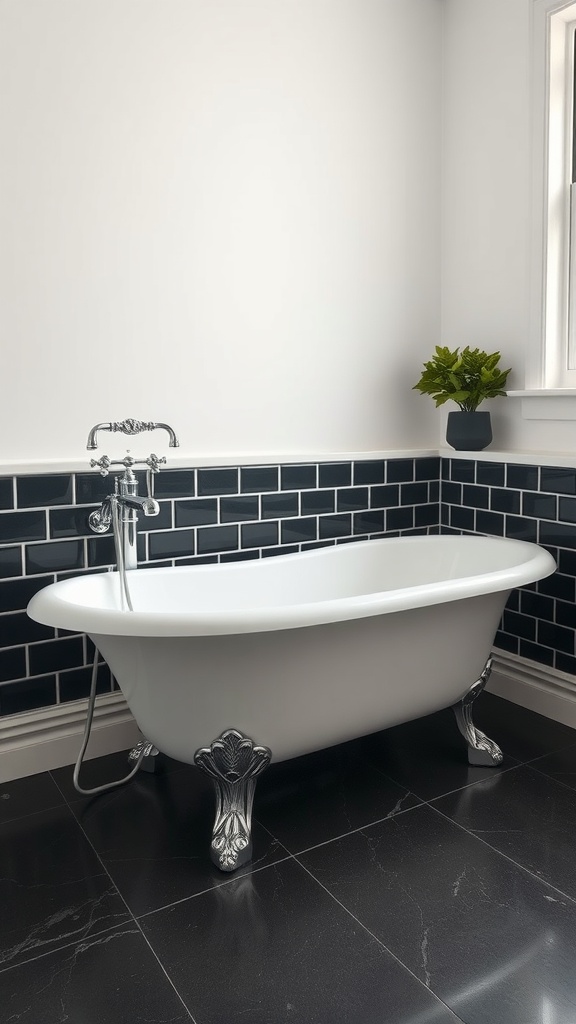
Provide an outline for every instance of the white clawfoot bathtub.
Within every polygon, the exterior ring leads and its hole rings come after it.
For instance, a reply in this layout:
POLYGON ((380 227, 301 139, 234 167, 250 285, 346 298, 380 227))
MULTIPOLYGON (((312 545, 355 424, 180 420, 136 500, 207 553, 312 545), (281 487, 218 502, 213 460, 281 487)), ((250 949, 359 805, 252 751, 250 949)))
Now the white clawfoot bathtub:
MULTIPOLYGON (((121 611, 117 572, 79 577, 48 586, 30 601, 30 617, 50 625, 88 633, 107 661, 143 734, 161 751, 181 761, 198 763, 220 783, 219 815, 227 815, 225 831, 240 827, 234 815, 249 815, 255 776, 270 759, 287 759, 419 717, 463 701, 483 672, 509 591, 553 573, 556 564, 550 554, 533 543, 475 536, 420 536, 347 544, 284 557, 222 565, 143 569, 127 574, 134 611, 121 611), (248 809, 237 806, 236 796, 221 792, 228 764, 230 786, 242 775, 248 786, 248 809)), ((467 740, 479 751, 469 718, 467 740)), ((240 862, 221 864, 228 871, 240 862)))

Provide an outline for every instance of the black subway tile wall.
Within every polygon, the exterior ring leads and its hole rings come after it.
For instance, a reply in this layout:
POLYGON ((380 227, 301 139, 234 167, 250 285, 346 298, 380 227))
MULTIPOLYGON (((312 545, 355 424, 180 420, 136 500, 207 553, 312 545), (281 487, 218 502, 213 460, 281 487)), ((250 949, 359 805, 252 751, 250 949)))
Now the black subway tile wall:
POLYGON ((279 541, 279 527, 277 522, 261 522, 257 523, 242 524, 241 529, 241 546, 243 549, 248 548, 259 548, 273 546, 277 546, 279 541))
POLYGON ((278 467, 243 467, 240 473, 240 489, 242 493, 251 493, 274 492, 278 491, 278 467))
POLYGON ((238 494, 238 469, 226 468, 224 469, 202 469, 198 470, 197 475, 198 479, 197 490, 198 495, 238 494))
POLYGON ((281 486, 281 490, 298 490, 314 488, 317 486, 318 467, 315 465, 287 465, 280 468, 281 486))
POLYGON ((0 477, 0 509, 10 509, 14 508, 14 479, 11 477, 0 477))
POLYGON ((59 475, 55 475, 20 477, 16 480, 17 504, 19 508, 36 508, 46 506, 71 504, 72 500, 72 475, 59 475))
MULTIPOLYGON (((540 542, 553 553, 559 568, 553 576, 512 593, 495 640, 497 647, 572 675, 576 670, 576 469, 543 467, 457 458, 408 458, 200 469, 164 469, 154 479, 154 493, 160 504, 160 516, 139 521, 138 554, 141 565, 174 566, 212 564, 274 557, 337 544, 405 534, 473 532, 540 542)), ((89 513, 111 491, 111 482, 95 473, 0 477, 0 717, 85 698, 89 683, 92 648, 84 637, 35 624, 24 614, 29 599, 44 585, 82 573, 105 571, 116 562, 112 535, 94 536, 86 525, 89 513)), ((104 665, 98 677, 98 692, 111 692, 115 685, 104 665)))
POLYGON ((375 484, 384 482, 385 474, 385 466, 384 461, 363 461, 354 463, 354 484, 375 484))
POLYGON ((286 520, 282 521, 281 526, 281 543, 300 543, 317 540, 318 521, 317 517, 312 516, 310 517, 286 520))
MULTIPOLYGON (((405 531, 418 533, 439 532, 439 459, 435 457, 193 469, 164 469, 154 477, 154 493, 160 504, 160 516, 139 519, 138 554, 140 564, 152 566, 198 565, 273 557, 350 541, 359 541, 405 531)), ((0 477, 0 717, 85 698, 89 688, 93 648, 84 636, 42 626, 29 619, 25 611, 28 601, 42 586, 86 572, 103 572, 116 563, 112 534, 97 536, 88 530, 88 515, 113 489, 112 477, 104 478, 96 471, 75 474, 0 477)), ((97 692, 111 692, 114 684, 105 665, 100 666, 97 692)), ((145 493, 145 475, 138 473, 140 493, 145 493)))
POLYGON ((338 511, 359 510, 369 507, 369 493, 368 488, 364 487, 360 488, 356 487, 354 488, 343 488, 338 490, 338 494, 337 507, 338 511))
POLYGON ((211 498, 207 499, 185 499, 174 501, 175 517, 175 525, 177 528, 215 524, 218 522, 218 503, 216 498, 211 498))
POLYGON ((328 463, 320 465, 318 471, 318 485, 320 488, 349 486, 352 481, 352 463, 340 462, 342 463, 328 463))
POLYGON ((11 577, 16 577, 22 575, 22 552, 21 548, 17 546, 0 548, 0 577, 4 578, 11 577))
POLYGON ((488 462, 450 458, 441 460, 441 532, 466 532, 508 537, 539 543, 552 552, 559 569, 550 577, 513 592, 496 636, 496 647, 571 675, 576 667, 576 469, 488 462))
POLYGON ((275 519, 296 517, 299 513, 299 501, 300 497, 298 492, 284 492, 280 494, 270 494, 262 495, 261 502, 261 515, 263 519, 275 519))
MULTIPOLYGON (((393 485, 375 486, 371 488, 370 499, 370 508, 380 508, 400 506, 400 492, 399 485, 395 484, 393 485)), ((429 500, 438 500, 431 492, 436 482, 432 482, 429 487, 429 500)))

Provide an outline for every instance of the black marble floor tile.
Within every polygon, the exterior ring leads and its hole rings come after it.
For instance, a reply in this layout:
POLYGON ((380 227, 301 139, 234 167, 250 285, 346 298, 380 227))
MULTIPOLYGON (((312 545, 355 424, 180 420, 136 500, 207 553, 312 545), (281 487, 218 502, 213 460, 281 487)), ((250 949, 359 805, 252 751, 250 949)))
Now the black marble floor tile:
POLYGON ((558 1024, 573 1024, 576 1019, 576 906, 429 807, 421 806, 304 854, 298 859, 428 987, 467 1024, 538 1024, 548 1020, 558 1024))
MULTIPOLYGON (((397 783, 411 791, 424 800, 429 800, 441 795, 492 777, 518 764, 504 749, 504 760, 500 766, 473 766, 468 763, 468 749, 465 741, 458 730, 452 709, 446 709, 437 713, 381 732, 366 738, 363 749, 366 760, 397 783)), ((498 743, 498 736, 492 732, 489 737, 498 743)))
POLYGON ((126 921, 129 917, 124 904, 68 807, 60 806, 8 822, 0 826, 0 969, 10 966, 77 940, 82 940, 126 921))
MULTIPOLYGON (((128 761, 128 750, 110 754, 84 761, 81 767, 79 780, 82 788, 90 789, 116 781, 124 777, 130 772, 134 765, 128 761)), ((73 782, 74 764, 58 769, 51 770, 50 774, 65 799, 70 803, 86 798, 75 789, 73 782)), ((160 776, 191 767, 162 754, 156 759, 156 774, 160 776)))
MULTIPOLYGON (((193 766, 156 776, 141 772, 126 786, 92 798, 81 798, 70 805, 72 809, 134 915, 147 913, 225 882, 231 876, 220 871, 211 863, 209 851, 216 804, 211 781, 193 766)), ((252 862, 240 871, 245 872, 288 856, 288 852, 256 821, 253 831, 254 854, 252 862)))
POLYGON ((433 806, 481 839, 576 900, 576 874, 574 870, 576 843, 576 801, 573 791, 536 771, 530 766, 523 766, 500 775, 492 782, 485 782, 434 801, 433 806))
POLYGON ((0 1019, 4 1022, 29 1022, 33 1024, 55 1024, 60 1021, 72 1024, 189 1024, 192 1019, 159 964, 137 926, 133 923, 37 959, 0 974, 0 1019))
POLYGON ((252 875, 238 878, 217 889, 141 919, 143 930, 198 1024, 280 1024, 281 1020, 295 1024, 446 1024, 457 1024, 454 1016, 353 919, 296 863, 296 862, 289 860, 252 875))
POLYGON ((0 783, 0 824, 26 815, 57 806, 64 803, 63 796, 48 772, 45 772, 13 781, 0 783))
POLYGON ((473 715, 475 724, 499 744, 505 753, 518 761, 524 762, 576 743, 576 730, 485 691, 474 703, 473 715))
POLYGON ((530 766, 559 782, 576 790, 576 746, 573 746, 535 760, 530 763, 530 766))
POLYGON ((420 799, 359 758, 358 751, 362 750, 362 744, 345 744, 271 766, 257 783, 254 816, 293 854, 399 812, 420 803, 420 799))

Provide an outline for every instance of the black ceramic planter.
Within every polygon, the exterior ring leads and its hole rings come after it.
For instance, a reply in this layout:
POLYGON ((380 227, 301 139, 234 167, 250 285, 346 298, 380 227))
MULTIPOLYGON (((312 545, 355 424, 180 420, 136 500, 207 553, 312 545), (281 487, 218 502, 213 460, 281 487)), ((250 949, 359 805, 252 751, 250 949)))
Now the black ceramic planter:
POLYGON ((448 444, 456 450, 469 451, 477 451, 485 449, 492 442, 492 434, 490 412, 486 411, 476 411, 472 412, 452 411, 448 415, 446 438, 448 444))

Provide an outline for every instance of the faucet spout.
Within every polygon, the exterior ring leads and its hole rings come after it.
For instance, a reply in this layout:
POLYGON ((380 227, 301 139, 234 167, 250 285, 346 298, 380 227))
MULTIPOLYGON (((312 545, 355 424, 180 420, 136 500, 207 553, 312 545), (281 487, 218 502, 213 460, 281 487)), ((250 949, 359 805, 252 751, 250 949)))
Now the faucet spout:
POLYGON ((137 521, 137 512, 141 511, 146 517, 158 515, 160 511, 159 503, 151 497, 142 497, 138 495, 115 493, 106 498, 99 509, 92 511, 88 518, 90 529, 97 533, 106 533, 113 524, 116 537, 116 529, 114 517, 114 508, 120 513, 117 517, 119 521, 120 534, 118 540, 121 545, 123 563, 126 569, 137 569, 136 531, 137 521))
POLYGON ((120 495, 113 495, 113 500, 121 507, 130 509, 140 511, 147 517, 158 515, 160 511, 159 503, 155 499, 148 497, 141 497, 137 495, 120 495))

